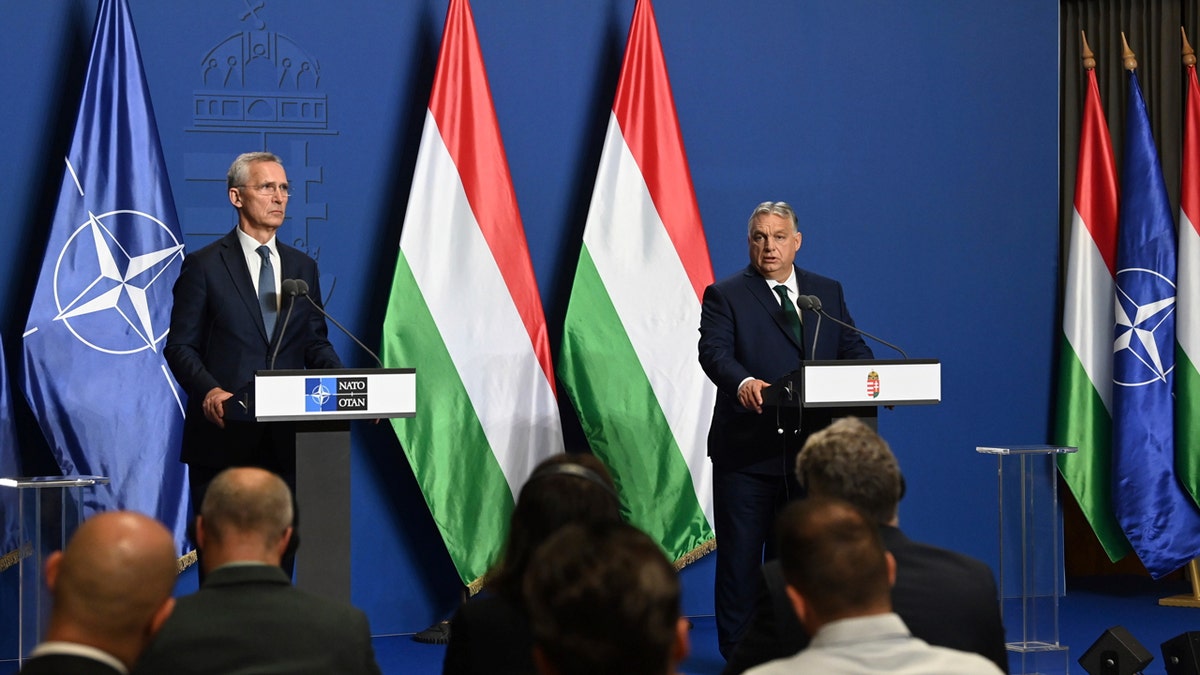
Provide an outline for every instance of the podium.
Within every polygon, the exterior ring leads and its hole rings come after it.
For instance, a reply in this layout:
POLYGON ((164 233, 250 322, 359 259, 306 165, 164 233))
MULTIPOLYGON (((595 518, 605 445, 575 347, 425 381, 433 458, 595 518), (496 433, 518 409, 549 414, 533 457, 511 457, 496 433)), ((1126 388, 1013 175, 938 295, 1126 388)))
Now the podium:
POLYGON ((225 402, 226 417, 231 420, 296 423, 296 505, 302 516, 302 540, 296 558, 296 586, 312 593, 348 603, 350 599, 351 520, 350 515, 351 442, 348 422, 357 419, 383 419, 415 416, 416 376, 413 368, 389 369, 259 370, 253 381, 225 402))
POLYGON ((927 405, 939 403, 941 399, 941 363, 934 359, 907 359, 903 360, 817 360, 804 362, 801 367, 779 379, 763 391, 764 403, 768 405, 803 408, 842 408, 834 415, 838 417, 852 415, 874 419, 878 406, 927 405))
POLYGON ((21 477, 0 477, 0 488, 10 488, 18 491, 18 530, 16 551, 18 571, 18 627, 16 660, 19 666, 32 649, 41 641, 50 616, 52 601, 44 580, 45 559, 55 551, 64 549, 69 539, 83 521, 86 497, 96 486, 109 485, 109 477, 87 475, 83 476, 21 477))
POLYGON ((1015 675, 1035 674, 1042 675, 1065 674, 1069 672, 1068 646, 1059 641, 1059 598, 1065 594, 1065 572, 1062 541, 1062 516, 1057 492, 1059 455, 1077 452, 1076 447, 1049 445, 977 446, 976 452, 997 457, 999 533, 999 587, 1002 616, 1008 634, 1006 640, 1011 672, 1015 675))

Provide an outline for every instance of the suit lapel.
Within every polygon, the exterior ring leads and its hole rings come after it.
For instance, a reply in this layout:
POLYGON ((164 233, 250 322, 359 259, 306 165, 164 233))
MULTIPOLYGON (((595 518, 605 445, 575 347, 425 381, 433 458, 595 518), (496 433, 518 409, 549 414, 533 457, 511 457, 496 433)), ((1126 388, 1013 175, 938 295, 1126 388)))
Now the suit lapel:
POLYGON ((269 342, 255 290, 236 230, 223 238, 223 247, 221 251, 221 258, 226 268, 230 278, 249 315, 251 320, 257 327, 261 337, 265 342, 269 342))

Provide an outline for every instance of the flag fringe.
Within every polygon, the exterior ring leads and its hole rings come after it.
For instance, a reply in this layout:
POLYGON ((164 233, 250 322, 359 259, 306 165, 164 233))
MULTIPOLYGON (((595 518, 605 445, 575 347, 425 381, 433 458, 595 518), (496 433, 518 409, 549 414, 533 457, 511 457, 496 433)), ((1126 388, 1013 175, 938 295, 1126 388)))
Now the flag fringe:
POLYGON ((185 570, 198 562, 198 558, 197 551, 193 550, 177 559, 177 573, 183 573, 185 570))
POLYGON ((22 559, 32 555, 32 545, 27 542, 24 545, 16 549, 12 550, 0 557, 0 573, 15 565, 22 559))
POLYGON ((716 539, 714 538, 704 542, 699 546, 681 556, 674 562, 674 566, 677 571, 681 570, 685 567, 697 561, 709 553, 716 549, 716 539))

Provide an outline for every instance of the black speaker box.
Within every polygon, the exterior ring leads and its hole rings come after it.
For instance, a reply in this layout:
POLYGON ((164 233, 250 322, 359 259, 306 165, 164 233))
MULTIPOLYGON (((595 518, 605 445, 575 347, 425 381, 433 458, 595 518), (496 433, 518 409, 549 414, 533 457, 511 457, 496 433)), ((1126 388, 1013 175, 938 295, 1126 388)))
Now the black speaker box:
POLYGON ((1146 648, 1142 645, 1122 626, 1115 626, 1106 630, 1078 661, 1090 675, 1134 675, 1141 672, 1154 658, 1146 648))
POLYGON ((1161 647, 1165 668, 1168 675, 1200 675, 1200 631, 1190 631, 1181 634, 1163 643, 1161 647))

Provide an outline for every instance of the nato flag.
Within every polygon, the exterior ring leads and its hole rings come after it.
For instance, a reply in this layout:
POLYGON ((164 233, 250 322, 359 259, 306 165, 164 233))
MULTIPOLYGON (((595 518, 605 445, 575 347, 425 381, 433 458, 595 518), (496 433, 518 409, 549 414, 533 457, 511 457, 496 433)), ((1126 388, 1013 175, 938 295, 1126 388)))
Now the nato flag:
POLYGON ((184 256, 181 236, 131 18, 125 0, 101 0, 84 88, 55 211, 49 221, 48 242, 24 334, 23 389, 60 467, 65 475, 104 475, 112 482, 87 494, 84 514, 121 507, 153 515, 174 531, 182 554, 188 513, 185 467, 177 460, 183 420, 183 395, 169 373, 160 348, 168 330, 172 288, 184 256))
POLYGON ((1169 574, 1200 554, 1200 512, 1176 478, 1174 467, 1173 383, 1175 327, 1176 236, 1173 217, 1136 72, 1130 70, 1124 158, 1122 169, 1116 280, 1116 317, 1113 374, 1113 501, 1117 519, 1137 555, 1155 579, 1169 574))

